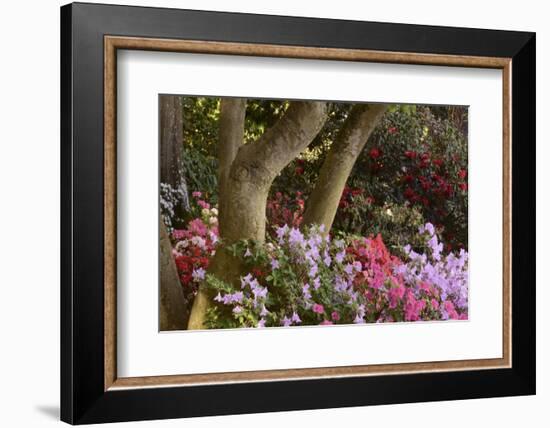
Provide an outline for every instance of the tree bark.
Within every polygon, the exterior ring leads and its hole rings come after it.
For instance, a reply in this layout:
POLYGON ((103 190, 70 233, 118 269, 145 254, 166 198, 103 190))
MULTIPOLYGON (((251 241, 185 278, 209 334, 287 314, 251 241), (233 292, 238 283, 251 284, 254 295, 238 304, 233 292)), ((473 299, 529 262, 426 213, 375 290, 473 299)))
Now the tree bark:
MULTIPOLYGON (((306 148, 321 129, 327 117, 327 103, 317 102, 293 102, 281 118, 255 142, 240 146, 230 169, 224 194, 219 195, 220 205, 226 212, 220 219, 220 228, 224 245, 230 245, 235 242, 244 239, 263 242, 265 238, 266 219, 265 215, 268 192, 273 181, 283 168, 306 148)), ((237 283, 241 271, 240 262, 227 251, 219 249, 210 264, 209 271, 223 281, 237 283)), ((207 310, 211 303, 211 296, 201 285, 194 302, 187 329, 200 329, 204 327, 204 318, 207 310)))
POLYGON ((371 134, 387 109, 387 105, 381 104, 359 104, 354 106, 336 138, 322 166, 312 194, 309 196, 303 218, 303 225, 317 224, 325 226, 325 233, 329 232, 335 217, 344 187, 354 165, 358 157, 364 148, 371 134))
MULTIPOLYGON (((219 195, 224 195, 227 191, 231 166, 237 154, 238 149, 244 143, 244 125, 247 102, 245 98, 223 98, 220 103, 219 137, 218 146, 218 159, 219 163, 218 178, 218 183, 219 195)), ((222 226, 226 223, 224 218, 228 212, 221 204, 226 200, 221 197, 218 204, 219 212, 219 218, 220 232, 223 236, 222 226)))
POLYGON ((163 95, 160 98, 160 179, 162 183, 167 183, 175 190, 180 190, 181 194, 181 209, 186 211, 189 210, 189 201, 187 191, 187 184, 183 175, 181 153, 182 155, 183 133, 183 113, 182 100, 181 96, 163 95))
POLYGON ((186 328, 189 314, 187 308, 186 303, 174 260, 172 254, 172 248, 168 234, 164 223, 161 218, 160 223, 160 325, 160 331, 175 330, 182 330, 186 328))

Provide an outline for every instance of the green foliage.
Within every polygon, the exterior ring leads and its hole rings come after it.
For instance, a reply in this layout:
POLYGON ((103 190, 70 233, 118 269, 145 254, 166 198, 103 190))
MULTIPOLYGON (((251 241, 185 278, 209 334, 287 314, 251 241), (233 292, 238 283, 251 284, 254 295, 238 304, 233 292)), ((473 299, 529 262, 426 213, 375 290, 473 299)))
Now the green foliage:
POLYGON ((218 182, 217 178, 218 170, 218 161, 217 157, 212 156, 184 145, 182 149, 183 153, 182 159, 183 163, 183 170, 186 180, 189 193, 198 191, 202 192, 205 198, 209 200, 213 205, 217 204, 218 194, 218 182))
POLYGON ((183 97, 182 107, 183 111, 183 126, 184 146, 191 149, 195 152, 199 152, 204 156, 216 156, 218 136, 218 129, 220 109, 219 108, 220 99, 208 97, 183 97))
POLYGON ((261 136, 265 131, 275 124, 278 119, 282 116, 288 107, 289 103, 288 101, 278 100, 249 99, 247 103, 244 131, 245 138, 245 142, 250 142, 255 140, 261 136))
POLYGON ((349 203, 339 209, 339 213, 333 225, 333 232, 339 231, 343 233, 349 233, 359 236, 369 236, 373 237, 380 234, 388 248, 394 253, 399 254, 404 245, 408 244, 417 251, 423 249, 424 243, 422 237, 417 233, 420 226, 426 223, 418 207, 412 207, 389 202, 382 205, 374 204, 371 198, 360 194, 349 196, 349 203))
POLYGON ((424 220, 432 223, 443 232, 444 241, 454 247, 467 248, 467 214, 468 210, 467 173, 468 160, 467 137, 462 130, 468 125, 459 121, 458 116, 463 122, 467 117, 467 109, 460 107, 447 108, 454 114, 453 121, 445 116, 443 107, 439 108, 438 115, 433 114, 432 107, 415 105, 415 109, 390 109, 371 137, 369 147, 361 154, 346 184, 351 188, 364 190, 365 194, 371 197, 376 205, 383 206, 389 203, 396 205, 414 207, 421 213, 424 220))

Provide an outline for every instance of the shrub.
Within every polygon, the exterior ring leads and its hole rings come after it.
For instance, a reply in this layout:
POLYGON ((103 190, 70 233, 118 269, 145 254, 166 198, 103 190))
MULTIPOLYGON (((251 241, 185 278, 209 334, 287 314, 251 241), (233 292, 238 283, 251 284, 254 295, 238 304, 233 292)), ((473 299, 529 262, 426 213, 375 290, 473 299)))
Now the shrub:
POLYGON ((462 131, 457 128, 455 123, 448 119, 434 116, 428 107, 418 107, 412 111, 404 112, 401 108, 387 113, 371 137, 372 146, 361 154, 348 181, 349 187, 364 189, 365 195, 369 196, 382 206, 388 203, 416 207, 425 220, 431 222, 441 231, 448 248, 467 248, 467 140, 462 131))
POLYGON ((359 238, 349 235, 332 239, 324 234, 322 227, 312 226, 303 233, 298 229, 285 225, 276 229, 275 238, 266 244, 242 241, 229 248, 243 263, 248 273, 240 278, 240 287, 222 281, 211 275, 206 275, 206 284, 215 294, 213 307, 208 310, 206 324, 208 328, 264 327, 279 326, 345 324, 353 323, 434 320, 451 318, 460 319, 467 318, 467 254, 463 249, 458 257, 453 254, 444 255, 432 224, 425 224, 418 232, 423 238, 428 249, 426 254, 415 253, 408 245, 404 250, 407 257, 403 260, 389 252, 380 235, 374 238, 359 238))
POLYGON ((422 214, 417 207, 389 202, 378 204, 373 197, 366 195, 364 190, 346 187, 340 200, 338 212, 332 227, 333 231, 364 236, 375 236, 380 234, 385 242, 393 251, 400 252, 403 246, 408 243, 414 248, 421 249, 423 245, 423 241, 417 233, 418 229, 425 222, 422 214))

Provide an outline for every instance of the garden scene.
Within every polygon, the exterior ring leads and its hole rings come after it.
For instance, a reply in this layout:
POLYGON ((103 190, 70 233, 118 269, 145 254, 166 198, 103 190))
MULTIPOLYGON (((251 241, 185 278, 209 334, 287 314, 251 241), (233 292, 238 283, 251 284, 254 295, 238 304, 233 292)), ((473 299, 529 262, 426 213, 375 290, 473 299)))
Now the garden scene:
POLYGON ((159 97, 160 131, 159 151, 160 167, 160 330, 287 327, 394 322, 468 320, 468 109, 464 107, 198 97, 163 95, 159 97))

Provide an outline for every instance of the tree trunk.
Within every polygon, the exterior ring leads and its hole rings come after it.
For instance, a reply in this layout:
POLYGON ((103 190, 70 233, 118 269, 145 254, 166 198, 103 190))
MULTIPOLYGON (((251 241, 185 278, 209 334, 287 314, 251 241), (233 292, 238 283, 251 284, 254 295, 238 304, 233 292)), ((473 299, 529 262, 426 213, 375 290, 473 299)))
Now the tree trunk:
MULTIPOLYGON (((232 164, 237 154, 238 149, 244 143, 244 124, 246 109, 246 99, 242 98, 223 98, 220 103, 219 137, 218 150, 219 169, 218 174, 218 194, 223 195, 228 191, 229 175, 232 164)), ((223 235, 221 228, 225 223, 224 215, 227 216, 227 210, 222 206, 223 198, 220 198, 218 205, 219 211, 219 217, 220 233, 223 235)))
POLYGON ((170 185, 173 190, 178 190, 181 207, 174 207, 185 211, 189 210, 189 202, 187 190, 187 186, 183 172, 183 166, 181 157, 182 153, 183 135, 183 117, 182 100, 181 96, 163 95, 160 98, 160 181, 170 185))
POLYGON ((161 218, 160 223, 160 257, 159 261, 160 267, 160 331, 175 330, 182 330, 186 328, 189 314, 187 308, 186 303, 174 260, 172 254, 172 247, 164 223, 161 218))
POLYGON ((356 161, 366 144, 369 137, 387 109, 387 105, 381 104, 358 104, 352 108, 350 114, 336 138, 321 168, 318 179, 312 193, 308 199, 303 219, 303 225, 317 224, 325 226, 325 233, 329 232, 335 217, 344 187, 356 161))
MULTIPOLYGON (((224 194, 219 195, 220 205, 226 212, 222 217, 220 212, 220 228, 224 245, 230 245, 239 240, 245 239, 263 242, 265 238, 266 219, 265 214, 268 193, 272 183, 281 170, 305 149, 321 129, 327 117, 326 103, 318 102, 293 102, 283 117, 256 141, 240 147, 231 166, 224 194)), ((218 250, 210 265, 209 272, 223 281, 237 283, 241 270, 240 262, 227 251, 218 250)), ((211 295, 201 286, 194 302, 189 321, 188 329, 203 329, 205 314, 211 303, 211 295)))

